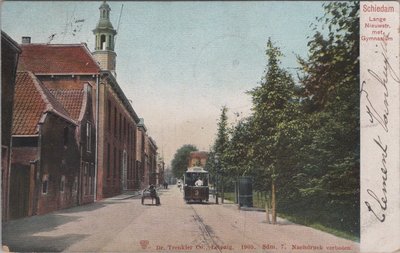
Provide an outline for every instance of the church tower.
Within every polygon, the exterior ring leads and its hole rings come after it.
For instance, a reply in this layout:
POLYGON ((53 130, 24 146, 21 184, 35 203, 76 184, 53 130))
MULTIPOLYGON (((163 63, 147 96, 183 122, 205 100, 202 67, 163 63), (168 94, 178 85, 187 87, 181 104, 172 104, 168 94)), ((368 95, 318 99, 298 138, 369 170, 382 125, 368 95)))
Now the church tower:
POLYGON ((93 53, 93 55, 99 64, 102 70, 109 70, 115 77, 116 73, 115 71, 116 67, 116 54, 114 51, 114 38, 117 33, 113 27, 110 21, 110 13, 111 9, 105 0, 99 8, 100 12, 100 18, 98 23, 96 27, 93 31, 95 38, 95 50, 93 53))

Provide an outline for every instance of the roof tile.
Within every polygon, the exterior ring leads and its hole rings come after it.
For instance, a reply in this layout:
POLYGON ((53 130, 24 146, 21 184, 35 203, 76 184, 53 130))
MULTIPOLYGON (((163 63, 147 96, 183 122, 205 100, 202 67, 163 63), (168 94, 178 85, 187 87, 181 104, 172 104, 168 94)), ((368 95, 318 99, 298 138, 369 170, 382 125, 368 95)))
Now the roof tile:
POLYGON ((22 52, 20 56, 18 70, 23 71, 30 71, 36 74, 39 73, 45 73, 58 74, 65 73, 84 73, 91 74, 100 72, 100 68, 87 48, 84 44, 67 44, 63 45, 57 44, 21 44, 22 52))
POLYGON ((53 96, 60 102, 75 121, 78 121, 81 113, 83 101, 84 99, 84 90, 82 89, 49 89, 53 96))
POLYGON ((38 133, 38 124, 43 114, 50 111, 60 116, 69 121, 75 123, 70 117, 68 113, 63 106, 37 78, 31 72, 18 72, 16 78, 13 117, 13 135, 34 135, 38 133))

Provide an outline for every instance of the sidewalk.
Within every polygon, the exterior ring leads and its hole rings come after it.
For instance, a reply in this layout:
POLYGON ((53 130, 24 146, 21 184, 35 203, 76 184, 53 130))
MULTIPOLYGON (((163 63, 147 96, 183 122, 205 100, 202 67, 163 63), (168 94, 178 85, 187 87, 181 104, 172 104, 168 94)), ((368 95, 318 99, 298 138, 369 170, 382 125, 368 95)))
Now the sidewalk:
POLYGON ((141 195, 141 191, 127 191, 119 195, 113 197, 107 198, 101 201, 114 200, 123 200, 135 197, 141 195))

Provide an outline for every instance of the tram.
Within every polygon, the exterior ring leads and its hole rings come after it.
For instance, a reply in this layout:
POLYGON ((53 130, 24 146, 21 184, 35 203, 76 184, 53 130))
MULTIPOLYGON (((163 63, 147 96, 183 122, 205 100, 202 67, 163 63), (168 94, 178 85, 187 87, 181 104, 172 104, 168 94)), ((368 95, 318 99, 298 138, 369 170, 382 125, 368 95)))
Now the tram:
POLYGON ((208 203, 209 197, 209 175, 208 171, 204 170, 204 168, 195 166, 188 168, 184 175, 184 181, 183 185, 184 193, 184 199, 186 202, 193 201, 207 201, 208 203))

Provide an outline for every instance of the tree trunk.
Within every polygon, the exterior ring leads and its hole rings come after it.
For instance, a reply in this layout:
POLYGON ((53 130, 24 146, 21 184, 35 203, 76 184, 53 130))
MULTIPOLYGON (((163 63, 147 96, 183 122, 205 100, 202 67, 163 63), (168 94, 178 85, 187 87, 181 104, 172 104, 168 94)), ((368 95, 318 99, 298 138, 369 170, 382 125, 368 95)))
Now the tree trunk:
POLYGON ((224 181, 222 180, 221 179, 222 183, 222 187, 221 192, 222 190, 221 195, 221 202, 223 205, 224 201, 224 181))
POLYGON ((234 188, 235 200, 235 204, 238 204, 238 185, 237 187, 238 183, 238 179, 236 179, 236 181, 234 183, 234 188))
POLYGON ((275 187, 275 183, 273 180, 272 185, 272 194, 271 192, 272 196, 272 224, 276 224, 277 220, 276 213, 276 204, 275 187))
POLYGON ((269 225, 271 223, 269 215, 269 208, 267 200, 265 203, 266 218, 266 221, 269 225))

